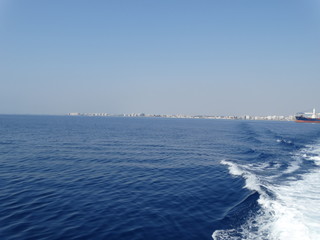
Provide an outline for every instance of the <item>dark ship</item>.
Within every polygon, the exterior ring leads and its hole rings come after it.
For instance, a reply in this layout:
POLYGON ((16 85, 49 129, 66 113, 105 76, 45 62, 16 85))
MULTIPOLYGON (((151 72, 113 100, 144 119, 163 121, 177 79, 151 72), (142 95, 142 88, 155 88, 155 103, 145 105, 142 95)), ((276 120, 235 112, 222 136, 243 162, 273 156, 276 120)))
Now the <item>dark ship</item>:
POLYGON ((320 123, 320 121, 319 114, 315 112, 317 111, 314 109, 313 108, 313 112, 309 113, 298 113, 295 117, 295 122, 304 123, 320 123))

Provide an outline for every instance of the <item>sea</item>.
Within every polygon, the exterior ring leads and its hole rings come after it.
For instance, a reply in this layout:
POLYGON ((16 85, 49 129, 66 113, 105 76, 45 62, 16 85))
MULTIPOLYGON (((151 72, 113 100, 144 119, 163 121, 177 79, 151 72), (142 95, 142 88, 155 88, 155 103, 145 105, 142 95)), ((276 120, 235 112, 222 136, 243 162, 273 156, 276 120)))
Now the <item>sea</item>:
POLYGON ((150 118, 8 115, 0 115, 0 240, 55 239, 158 240, 316 240, 320 240, 320 124, 269 121, 150 118))

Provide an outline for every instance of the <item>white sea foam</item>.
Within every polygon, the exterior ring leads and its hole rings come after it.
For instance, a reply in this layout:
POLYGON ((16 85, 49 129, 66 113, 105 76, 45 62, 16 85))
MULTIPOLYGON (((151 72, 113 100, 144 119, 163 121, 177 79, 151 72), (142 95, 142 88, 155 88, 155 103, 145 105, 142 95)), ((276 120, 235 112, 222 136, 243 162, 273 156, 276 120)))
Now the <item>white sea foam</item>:
POLYGON ((300 167, 300 163, 301 165, 302 161, 300 157, 295 157, 294 161, 291 161, 289 167, 282 173, 286 174, 293 173, 293 172, 298 170, 300 167))
POLYGON ((229 161, 223 160, 222 159, 221 164, 228 165, 229 170, 230 174, 237 176, 241 176, 246 180, 246 184, 244 187, 249 189, 250 190, 257 191, 261 194, 263 194, 263 193, 260 188, 260 183, 256 176, 253 174, 249 172, 243 167, 241 167, 236 164, 229 161))
POLYGON ((272 191, 276 193, 277 199, 273 203, 271 207, 275 213, 274 222, 271 230, 273 235, 274 239, 295 239, 316 240, 320 239, 320 188, 319 184, 320 180, 320 171, 318 170, 304 176, 302 180, 292 182, 288 185, 284 186, 278 186, 273 188, 272 191))
POLYGON ((280 143, 292 144, 292 141, 283 139, 278 139, 276 140, 279 144, 280 143))
POLYGON ((226 165, 227 165, 229 166, 229 170, 230 174, 238 176, 240 176, 245 172, 239 168, 236 164, 229 161, 223 160, 222 159, 221 164, 226 165))
MULTIPOLYGON (((264 181, 264 185, 273 196, 271 198, 261 187, 261 179, 253 173, 249 167, 241 166, 229 161, 223 160, 221 163, 228 166, 230 174, 237 176, 241 176, 245 179, 246 183, 245 187, 251 190, 258 191, 260 195, 258 202, 262 209, 253 217, 248 219, 246 223, 236 229, 222 230, 215 231, 212 236, 214 240, 231 239, 270 240, 320 240, 320 169, 316 168, 305 174, 298 180, 294 180, 295 178, 284 184, 278 184, 275 182, 264 181)), ((302 163, 302 159, 311 161, 320 166, 320 146, 312 146, 299 153, 300 156, 293 157, 292 165, 284 172, 286 174, 291 173, 299 169, 302 163)))

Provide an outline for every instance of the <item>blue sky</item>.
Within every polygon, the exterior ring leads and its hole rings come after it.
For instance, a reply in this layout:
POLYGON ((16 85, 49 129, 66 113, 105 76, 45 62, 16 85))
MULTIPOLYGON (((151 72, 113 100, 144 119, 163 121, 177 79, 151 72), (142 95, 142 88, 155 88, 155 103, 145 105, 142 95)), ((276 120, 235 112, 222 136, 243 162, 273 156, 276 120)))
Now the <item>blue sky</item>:
POLYGON ((320 111, 320 2, 316 0, 213 0, 209 1, 171 0, 116 0, 112 1, 54 0, 0 0, 0 113, 9 114, 62 114, 70 112, 144 113, 167 114, 254 115, 277 114, 291 114, 317 107, 320 111))

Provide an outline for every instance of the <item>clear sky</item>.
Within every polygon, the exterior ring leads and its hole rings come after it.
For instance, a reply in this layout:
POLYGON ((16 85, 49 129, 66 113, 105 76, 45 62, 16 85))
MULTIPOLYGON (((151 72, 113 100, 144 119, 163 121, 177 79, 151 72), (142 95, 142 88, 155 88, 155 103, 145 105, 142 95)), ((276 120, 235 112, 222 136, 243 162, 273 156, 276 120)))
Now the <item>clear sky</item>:
POLYGON ((238 115, 292 114, 301 111, 310 110, 315 106, 320 112, 320 0, 314 0, 99 0, 0 0, 0 114, 64 114, 70 112, 82 112, 183 114, 238 115))

